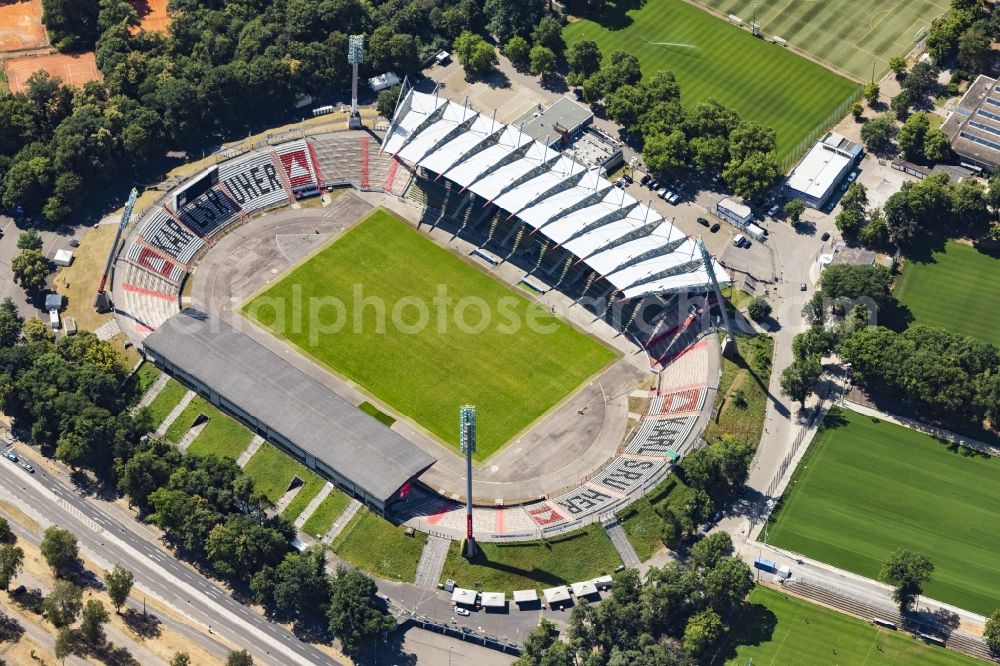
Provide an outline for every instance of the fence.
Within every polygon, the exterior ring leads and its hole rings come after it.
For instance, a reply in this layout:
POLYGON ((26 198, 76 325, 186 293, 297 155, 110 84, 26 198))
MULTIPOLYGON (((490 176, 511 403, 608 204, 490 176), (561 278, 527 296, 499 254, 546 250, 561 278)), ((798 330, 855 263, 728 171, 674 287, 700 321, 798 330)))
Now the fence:
POLYGON ((852 105, 861 97, 862 90, 860 87, 855 89, 851 96, 845 100, 821 122, 815 126, 811 132, 803 139, 796 146, 780 163, 780 168, 783 173, 787 173, 791 166, 797 162, 817 140, 824 133, 847 115, 852 105))

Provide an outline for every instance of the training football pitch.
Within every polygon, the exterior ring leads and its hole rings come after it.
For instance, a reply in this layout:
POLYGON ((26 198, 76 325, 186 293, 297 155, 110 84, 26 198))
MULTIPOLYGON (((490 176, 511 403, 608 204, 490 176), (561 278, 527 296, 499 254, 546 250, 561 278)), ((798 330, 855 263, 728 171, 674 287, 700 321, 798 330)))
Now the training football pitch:
POLYGON ((1000 460, 952 449, 925 434, 846 410, 832 409, 795 474, 769 529, 767 542, 874 579, 890 552, 901 547, 926 554, 937 567, 923 590, 929 597, 986 615, 1000 604, 1000 578, 997 574, 997 554, 1000 550, 1000 532, 989 527, 996 524, 996 498, 1000 496, 1000 460))
POLYGON ((901 303, 909 308, 915 323, 943 328, 1000 345, 1000 291, 994 286, 1000 274, 1000 259, 985 254, 968 245, 949 240, 942 251, 932 253, 927 260, 908 259, 895 288, 895 294, 901 303))
POLYGON ((886 71, 890 57, 907 54, 913 46, 918 32, 929 27, 932 20, 948 10, 948 0, 898 0, 894 2, 883 0, 829 0, 822 2, 791 2, 787 0, 695 0, 726 14, 738 15, 748 26, 753 19, 755 4, 758 25, 767 36, 780 36, 791 45, 846 72, 863 81, 869 81, 872 75, 872 61, 875 60, 876 78, 886 71))
POLYGON ((478 445, 475 458, 484 460, 617 357, 612 350, 565 323, 386 212, 378 210, 242 306, 243 314, 255 319, 445 441, 458 446, 459 407, 467 403, 477 406, 478 445))
POLYGON ((923 666, 971 666, 981 662, 956 652, 923 644, 903 632, 894 632, 877 627, 852 617, 759 585, 749 596, 750 603, 740 616, 734 619, 727 641, 729 645, 713 663, 740 666, 748 664, 830 664, 875 666, 880 665, 919 664, 923 666))
POLYGON ((815 63, 778 46, 753 37, 750 33, 682 0, 649 0, 640 8, 618 15, 610 4, 607 15, 570 23, 563 32, 568 45, 584 39, 594 40, 605 56, 618 49, 637 55, 647 78, 659 70, 672 71, 680 84, 682 102, 687 108, 711 98, 735 109, 742 117, 774 129, 778 136, 778 161, 782 162, 804 148, 800 145, 847 113, 847 108, 838 111, 859 88, 857 84, 815 63))

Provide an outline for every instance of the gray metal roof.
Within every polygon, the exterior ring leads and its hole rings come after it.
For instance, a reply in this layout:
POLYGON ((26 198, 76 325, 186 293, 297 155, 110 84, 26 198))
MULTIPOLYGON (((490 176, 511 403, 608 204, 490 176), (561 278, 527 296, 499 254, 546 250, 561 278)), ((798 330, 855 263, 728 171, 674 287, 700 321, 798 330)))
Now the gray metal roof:
POLYGON ((383 502, 390 500, 403 484, 433 464, 436 459, 339 396, 329 388, 296 368, 259 343, 222 320, 193 308, 188 308, 173 316, 145 339, 144 347, 165 359, 286 438, 383 502))

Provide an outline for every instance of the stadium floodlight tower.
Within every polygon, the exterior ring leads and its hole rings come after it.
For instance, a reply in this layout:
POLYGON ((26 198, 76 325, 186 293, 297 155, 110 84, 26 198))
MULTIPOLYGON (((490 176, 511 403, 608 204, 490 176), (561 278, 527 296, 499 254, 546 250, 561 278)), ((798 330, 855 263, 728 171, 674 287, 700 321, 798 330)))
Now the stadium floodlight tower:
POLYGON ((721 292, 714 269, 713 260, 704 244, 703 239, 699 236, 696 243, 701 254, 703 263, 706 271, 710 279, 723 319, 726 328, 727 336, 723 344, 722 355, 727 358, 733 358, 738 354, 738 350, 735 340, 735 335, 725 302, 722 296, 721 292))
POLYGON ((122 214, 121 220, 118 228, 102 274, 95 299, 94 306, 97 311, 102 313, 110 311, 111 303, 106 291, 106 284, 117 250, 123 232, 129 223, 138 194, 137 189, 133 188, 130 193, 122 214))
POLYGON ((358 112, 358 66, 364 62, 364 35, 352 35, 349 37, 348 52, 348 61, 352 66, 352 103, 349 124, 350 129, 361 129, 361 124, 358 112))
POLYGON ((467 529, 466 544, 466 557, 470 559, 475 555, 475 544, 473 530, 472 507, 472 495, 473 491, 472 476, 473 471, 472 456, 476 449, 476 407, 471 405, 463 405, 460 410, 460 437, 461 451, 466 455, 467 483, 466 522, 467 529))

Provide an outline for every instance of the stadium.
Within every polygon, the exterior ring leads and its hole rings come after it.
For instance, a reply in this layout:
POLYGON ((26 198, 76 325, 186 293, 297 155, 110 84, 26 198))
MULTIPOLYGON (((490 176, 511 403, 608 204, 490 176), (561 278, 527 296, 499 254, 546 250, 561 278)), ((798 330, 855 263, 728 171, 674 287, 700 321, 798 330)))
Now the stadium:
POLYGON ((501 122, 439 95, 408 91, 402 96, 392 121, 378 133, 367 130, 292 132, 271 136, 242 154, 220 153, 218 162, 164 194, 155 205, 134 215, 114 264, 111 295, 121 330, 160 368, 379 513, 421 529, 459 538, 466 526, 458 500, 465 496, 464 465, 454 446, 459 405, 447 392, 423 390, 462 382, 489 387, 480 402, 480 422, 490 423, 489 394, 502 394, 514 418, 480 460, 473 488, 480 534, 496 539, 530 539, 589 523, 638 498, 655 485, 698 440, 714 400, 719 350, 703 337, 711 332, 712 276, 725 285, 730 279, 717 262, 708 267, 703 246, 603 176, 501 122), (353 268, 377 286, 383 275, 391 289, 415 289, 422 271, 445 270, 467 291, 502 294, 561 328, 548 344, 529 337, 513 341, 509 349, 462 348, 459 338, 438 336, 427 341, 428 355, 445 346, 442 356, 400 367, 386 348, 397 342, 366 339, 337 358, 338 338, 321 339, 318 349, 248 311, 260 300, 283 289, 288 278, 307 290, 319 283, 330 289, 353 268), (387 355, 390 380, 384 383, 354 375, 348 363, 387 355), (366 400, 397 419, 390 428, 357 409, 366 400), (307 204, 320 194, 339 194, 321 208, 307 204), (565 375, 561 384, 549 386, 538 381, 547 374, 565 375), (447 404, 428 407, 421 401, 440 392, 447 404), (370 268, 371 253, 393 265, 370 268), (403 398, 389 389, 402 383, 403 398), (339 263, 323 263, 332 252, 339 263), (446 411, 448 423, 434 419, 446 411))

